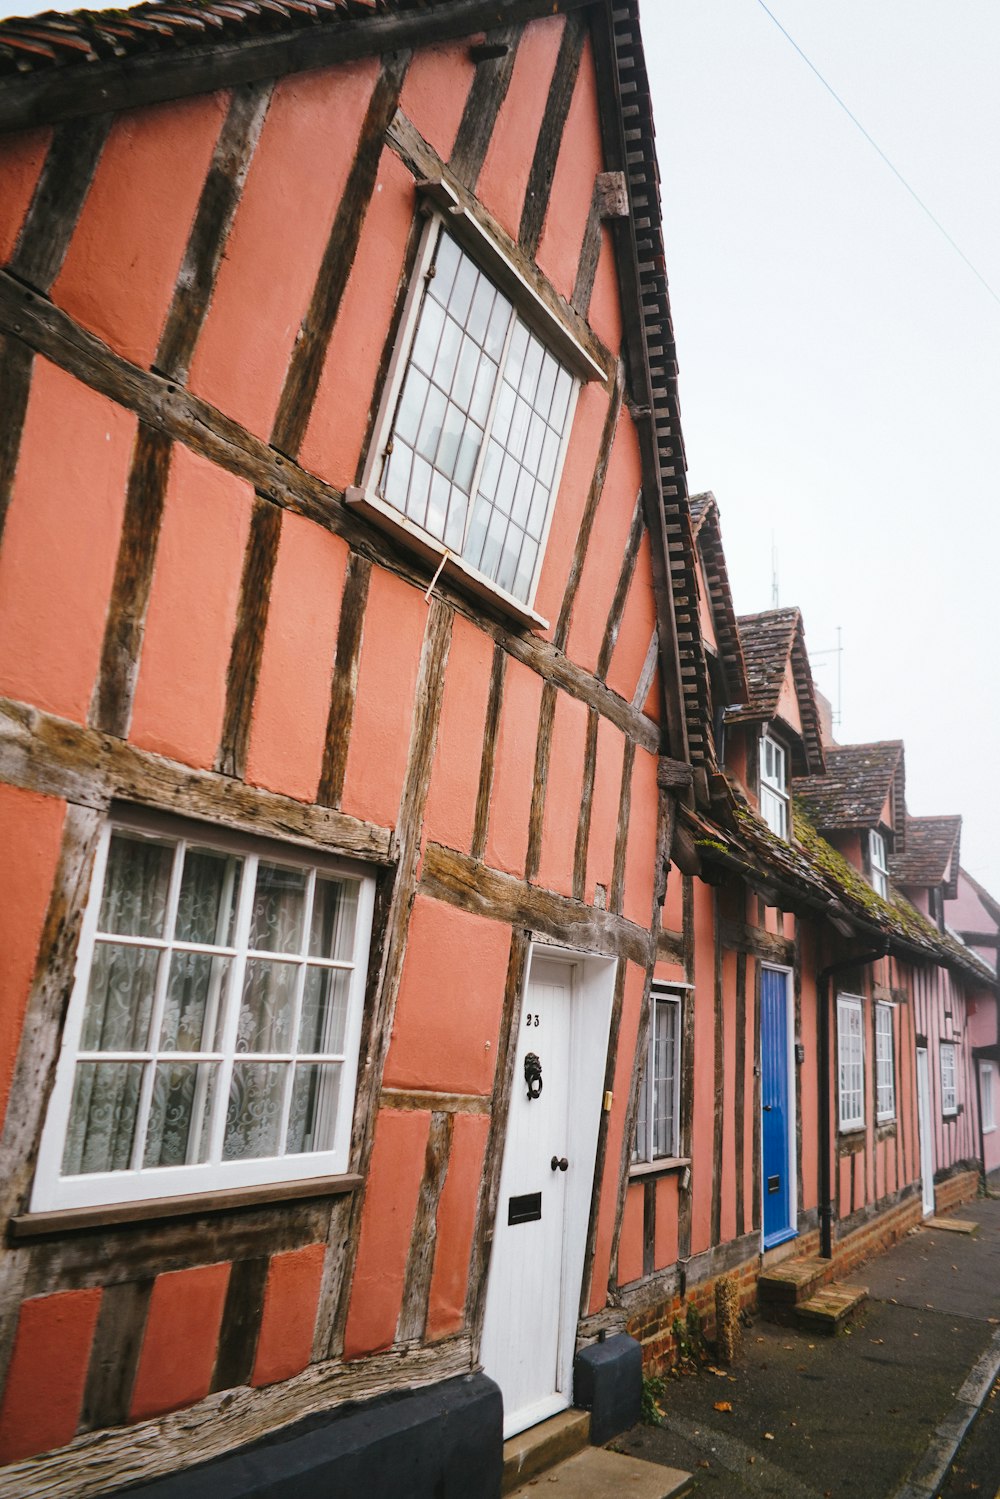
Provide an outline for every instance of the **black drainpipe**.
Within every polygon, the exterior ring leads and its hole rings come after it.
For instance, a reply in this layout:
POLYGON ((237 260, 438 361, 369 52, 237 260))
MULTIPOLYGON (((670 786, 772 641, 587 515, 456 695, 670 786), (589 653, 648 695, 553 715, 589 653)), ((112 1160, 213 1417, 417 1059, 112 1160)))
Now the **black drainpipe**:
POLYGON ((821 1242, 820 1256, 832 1260, 832 1223, 833 1211, 831 1169, 832 1144, 830 1127, 831 1113, 830 1000, 829 980, 833 974, 847 969, 862 968, 887 955, 889 944, 888 938, 882 948, 828 965, 816 976, 819 1001, 819 1119, 820 1199, 819 1207, 821 1242))

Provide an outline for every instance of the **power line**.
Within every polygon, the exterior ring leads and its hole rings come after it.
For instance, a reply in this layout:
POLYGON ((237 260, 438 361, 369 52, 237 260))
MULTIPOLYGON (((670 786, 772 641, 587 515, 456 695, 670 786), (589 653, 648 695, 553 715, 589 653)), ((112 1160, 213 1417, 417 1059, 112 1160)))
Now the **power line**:
POLYGON ((759 5, 878 155, 893 174, 992 298, 1000 306, 1000 297, 941 222, 877 143, 868 131, 763 0, 756 0, 759 5))

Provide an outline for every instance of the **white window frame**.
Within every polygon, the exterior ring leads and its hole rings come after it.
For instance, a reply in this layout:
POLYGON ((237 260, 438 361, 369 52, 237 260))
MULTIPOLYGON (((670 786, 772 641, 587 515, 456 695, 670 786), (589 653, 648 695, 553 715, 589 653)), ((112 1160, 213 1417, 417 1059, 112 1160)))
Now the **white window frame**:
POLYGON ((864 1021, 864 1005, 861 996, 839 994, 837 998, 837 1015, 838 1121, 841 1133, 865 1128, 864 1021))
POLYGON ((958 1082, 957 1049, 956 1042, 942 1041, 939 1045, 939 1059, 942 1114, 948 1118, 958 1114, 958 1082))
MULTIPOLYGON (((502 607, 524 624, 537 629, 548 629, 548 622, 534 611, 533 603, 545 555, 581 382, 606 378, 606 374, 570 328, 523 275, 490 232, 444 182, 418 183, 428 221, 419 249, 360 484, 347 489, 345 499, 378 525, 423 555, 439 571, 502 607), (512 304, 516 319, 524 323, 573 378, 544 528, 541 534, 533 577, 525 599, 516 598, 384 498, 379 488, 421 310, 429 272, 442 227, 512 304)), ((477 476, 485 457, 493 415, 492 408, 475 472, 477 476)))
POLYGON ((784 746, 766 731, 761 736, 759 746, 760 811, 764 821, 771 831, 781 838, 787 839, 789 827, 788 754, 784 746), (774 769, 768 767, 769 758, 774 769))
POLYGON ((876 1121, 883 1124, 896 1118, 895 1084, 894 1005, 884 1001, 878 1001, 874 1007, 876 1079, 876 1121))
POLYGON ((982 1131, 984 1135, 996 1131, 996 1115, 994 1081, 996 1070, 993 1063, 989 1061, 979 1061, 980 1096, 982 1131))
POLYGON ((682 989, 654 982, 649 997, 649 1023, 646 1053, 641 1083, 632 1160, 634 1168, 640 1169, 683 1158, 680 1131, 681 1084, 682 1080, 684 1001, 682 989), (668 1063, 667 1080, 672 1089, 667 1113, 660 1117, 666 1120, 668 1136, 661 1148, 657 1148, 656 1096, 662 1070, 657 1065, 657 1019, 660 1006, 672 1015, 672 1046, 668 1063))
MULTIPOLYGON (((32 1212, 99 1206, 339 1175, 348 1172, 355 1093, 376 882, 368 869, 314 849, 243 836, 213 826, 125 808, 114 812, 102 831, 82 925, 73 992, 69 1004, 55 1080, 43 1130, 30 1206, 32 1212), (90 972, 99 937, 98 924, 112 834, 128 830, 179 847, 240 855, 244 862, 230 948, 183 943, 169 937, 122 939, 161 952, 202 951, 227 957, 232 965, 218 1048, 210 1052, 155 1048, 166 982, 161 977, 151 1011, 149 1045, 143 1053, 100 1052, 100 1061, 147 1061, 130 1168, 63 1176, 62 1171, 78 1057, 95 1058, 80 1046, 90 972), (230 1077, 235 1060, 267 1060, 272 1054, 239 1051, 237 1029, 257 865, 261 861, 308 871, 307 904, 303 914, 303 953, 287 955, 304 975, 306 961, 350 971, 342 1053, 290 1054, 294 1062, 338 1061, 341 1067, 332 1149, 226 1161, 221 1158, 230 1077), (150 1117, 151 1073, 157 1056, 187 1064, 201 1061, 217 1066, 214 1086, 219 1100, 214 1109, 210 1161, 148 1168, 141 1163, 140 1146, 150 1117), (342 876, 358 882, 352 959, 345 962, 308 957, 309 911, 317 874, 342 876)), ((167 933, 177 904, 181 863, 175 852, 171 875, 167 933)), ((301 1008, 304 976, 296 979, 296 1016, 301 1008)), ((284 1116, 290 1107, 285 1089, 284 1116)))
POLYGON ((872 887, 882 899, 888 899, 889 889, 889 876, 885 838, 876 828, 869 831, 869 857, 872 887))

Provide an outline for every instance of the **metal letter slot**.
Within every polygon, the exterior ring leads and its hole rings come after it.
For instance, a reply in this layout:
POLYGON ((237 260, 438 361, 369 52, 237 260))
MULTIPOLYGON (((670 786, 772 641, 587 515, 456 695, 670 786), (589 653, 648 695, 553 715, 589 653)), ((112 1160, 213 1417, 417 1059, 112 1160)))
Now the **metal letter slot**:
POLYGON ((509 1198, 508 1208, 508 1225, 515 1225, 540 1220, 542 1192, 537 1192, 509 1198))
POLYGON ((767 1183, 767 1187, 768 1193, 778 1193, 781 1189, 781 1179, 780 1175, 768 1176, 767 1183))

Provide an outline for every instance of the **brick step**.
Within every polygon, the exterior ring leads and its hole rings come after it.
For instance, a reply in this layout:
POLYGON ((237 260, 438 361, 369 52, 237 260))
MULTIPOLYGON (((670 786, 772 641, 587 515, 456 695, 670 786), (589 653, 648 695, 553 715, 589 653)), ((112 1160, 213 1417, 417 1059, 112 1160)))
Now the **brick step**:
POLYGON ((811 1297, 795 1306, 794 1313, 794 1322, 812 1331, 832 1336, 839 1332, 866 1304, 868 1292, 866 1288, 848 1286, 830 1281, 811 1297))
POLYGON ((508 1495, 532 1478, 579 1452, 588 1445, 590 1432, 590 1412, 572 1409, 563 1412, 530 1428, 505 1442, 502 1487, 502 1495, 508 1495))
POLYGON ((786 1260, 760 1274, 757 1283, 758 1298, 763 1311, 768 1314, 771 1308, 792 1308, 809 1299, 817 1289, 827 1282, 832 1274, 833 1266, 830 1260, 817 1257, 803 1257, 786 1260))

